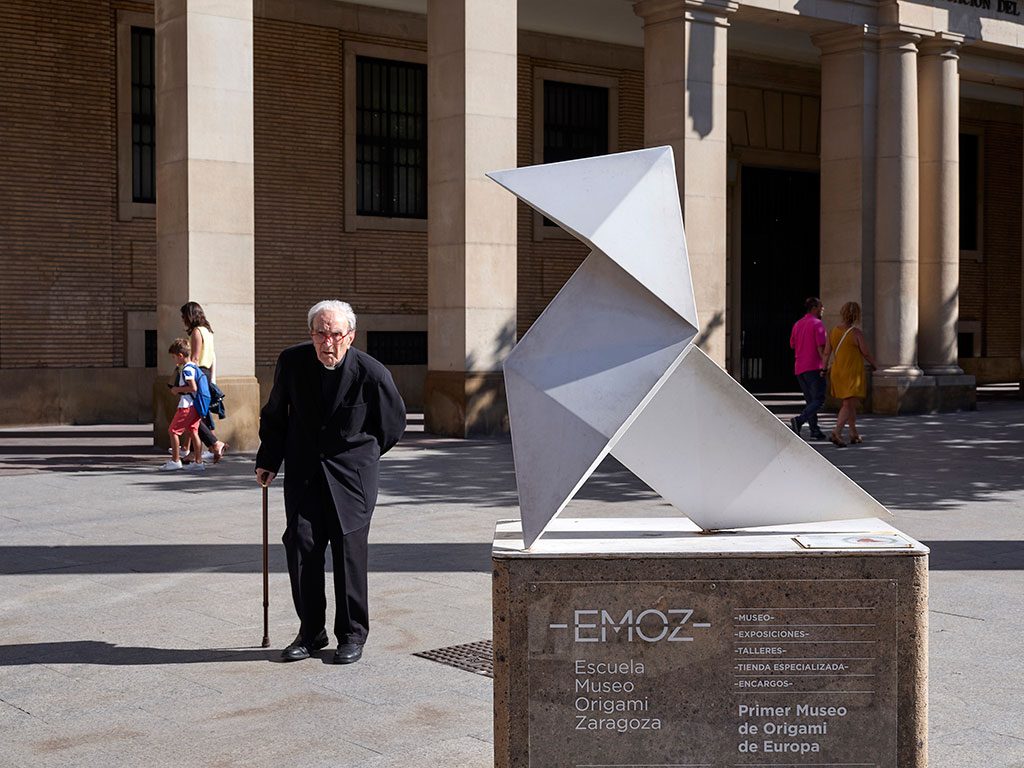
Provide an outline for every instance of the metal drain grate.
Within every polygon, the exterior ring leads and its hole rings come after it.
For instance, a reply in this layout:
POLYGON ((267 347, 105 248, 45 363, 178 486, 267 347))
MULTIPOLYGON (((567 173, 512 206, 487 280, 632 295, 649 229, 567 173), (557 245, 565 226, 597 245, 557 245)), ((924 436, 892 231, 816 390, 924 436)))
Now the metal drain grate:
POLYGON ((493 651, 491 639, 471 643, 415 653, 414 656, 434 661, 483 676, 493 678, 493 651))

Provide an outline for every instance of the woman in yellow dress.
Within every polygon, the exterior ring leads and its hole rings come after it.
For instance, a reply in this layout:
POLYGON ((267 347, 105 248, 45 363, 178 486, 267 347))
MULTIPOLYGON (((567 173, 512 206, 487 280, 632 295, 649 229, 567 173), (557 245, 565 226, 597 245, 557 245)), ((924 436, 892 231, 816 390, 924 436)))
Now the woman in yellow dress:
POLYGON ((842 322, 829 332, 823 352, 823 362, 827 365, 830 356, 834 354, 835 358, 829 371, 831 396, 842 400, 835 428, 828 437, 838 448, 847 446, 842 437, 842 430, 848 423, 850 434, 850 444, 863 442, 857 430, 856 421, 857 401, 865 398, 867 394, 867 375, 864 365, 866 360, 873 371, 877 366, 867 346, 863 333, 857 326, 861 318, 861 308, 857 302, 846 302, 840 312, 842 322))

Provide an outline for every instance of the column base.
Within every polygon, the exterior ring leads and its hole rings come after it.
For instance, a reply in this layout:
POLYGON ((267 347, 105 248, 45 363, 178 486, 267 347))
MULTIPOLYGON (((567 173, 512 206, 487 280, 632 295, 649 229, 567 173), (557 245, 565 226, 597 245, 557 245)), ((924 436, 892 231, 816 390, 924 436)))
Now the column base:
POLYGON ((892 415, 914 413, 928 413, 937 410, 936 377, 921 375, 904 375, 894 374, 891 369, 873 374, 871 393, 871 412, 892 415))
POLYGON ((943 412, 966 410, 972 411, 977 409, 976 380, 974 376, 965 374, 961 371, 957 374, 942 375, 936 374, 937 404, 936 410, 943 412))
POLYGON ((890 415, 920 413, 951 412, 962 410, 976 410, 976 386, 975 377, 961 373, 956 375, 932 375, 930 371, 926 375, 914 376, 900 376, 885 372, 875 372, 872 381, 870 412, 890 415))
POLYGON ((508 412, 503 374, 495 372, 483 373, 466 372, 428 371, 424 386, 424 427, 427 432, 450 437, 463 437, 505 434, 509 432, 508 412))
MULTIPOLYGON (((222 420, 214 417, 217 438, 231 445, 233 451, 255 451, 259 445, 258 431, 261 402, 258 379, 251 377, 219 377, 217 383, 225 395, 225 406, 227 417, 222 420)), ((166 384, 168 379, 159 375, 153 387, 153 409, 154 443, 162 448, 170 445, 167 429, 176 407, 178 396, 171 394, 166 384)))

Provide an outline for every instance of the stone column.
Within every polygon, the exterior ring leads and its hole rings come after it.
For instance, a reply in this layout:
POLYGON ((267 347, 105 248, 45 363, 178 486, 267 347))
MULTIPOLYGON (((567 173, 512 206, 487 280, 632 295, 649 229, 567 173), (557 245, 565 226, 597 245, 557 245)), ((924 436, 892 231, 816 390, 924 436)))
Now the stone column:
POLYGON ((501 366, 516 337, 517 234, 515 198, 483 175, 487 171, 516 167, 517 73, 517 3, 500 0, 428 0, 428 371, 425 383, 425 427, 430 432, 452 436, 498 433, 509 428, 501 366))
POLYGON ((869 339, 874 337, 875 167, 878 69, 878 35, 862 27, 814 36, 813 42, 821 51, 821 125, 820 174, 821 196, 820 232, 820 295, 825 306, 824 322, 830 328, 838 324, 840 307, 847 301, 856 301, 862 306, 863 330, 869 339))
POLYGON ((226 0, 213 4, 196 0, 155 0, 157 88, 157 279, 159 360, 163 377, 155 385, 154 406, 155 437, 165 442, 169 398, 165 384, 173 369, 166 349, 173 338, 183 335, 179 307, 189 300, 201 303, 214 330, 217 359, 217 384, 224 390, 229 418, 218 423, 218 436, 241 450, 256 448, 259 398, 254 362, 253 22, 251 0, 226 0))
POLYGON ((975 407, 974 378, 964 375, 957 361, 957 331, 959 275, 959 85, 957 49, 963 37, 944 34, 921 44, 918 70, 920 158, 920 264, 919 359, 924 372, 937 378, 936 407, 942 410, 975 407))
POLYGON ((868 340, 873 346, 880 367, 873 377, 872 409, 879 412, 893 413, 929 410, 934 407, 934 379, 924 376, 917 364, 917 349, 919 290, 919 212, 918 163, 917 36, 893 29, 881 33, 878 88, 875 270, 874 274, 875 318, 874 336, 868 340))
POLYGON ((644 142, 646 147, 672 146, 681 196, 684 189, 685 176, 684 169, 686 126, 686 2, 682 0, 642 0, 633 4, 635 13, 643 19, 644 41, 644 142))
POLYGON ((690 264, 701 330, 696 343, 723 368, 726 363, 726 315, 727 146, 726 117, 728 17, 739 5, 731 0, 642 0, 634 4, 634 11, 644 19, 645 104, 645 146, 672 145, 675 155, 690 264))

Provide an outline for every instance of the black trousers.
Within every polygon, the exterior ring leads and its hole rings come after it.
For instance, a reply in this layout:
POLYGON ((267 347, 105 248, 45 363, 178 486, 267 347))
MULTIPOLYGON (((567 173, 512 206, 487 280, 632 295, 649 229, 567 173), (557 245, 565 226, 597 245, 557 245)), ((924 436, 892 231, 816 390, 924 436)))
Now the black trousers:
MULTIPOLYGON (((213 432, 213 418, 211 414, 209 414, 201 419, 198 428, 200 440, 206 447, 212 448, 215 444, 217 439, 213 432)), ((211 369, 204 367, 200 367, 209 380, 211 375, 211 369)))
POLYGON ((368 612, 367 562, 369 525, 344 535, 325 481, 320 479, 317 502, 312 509, 304 510, 290 520, 283 537, 287 557, 293 600, 300 623, 300 633, 304 640, 311 642, 326 625, 325 554, 329 542, 332 554, 336 611, 333 631, 339 643, 365 643, 369 627, 368 612))

